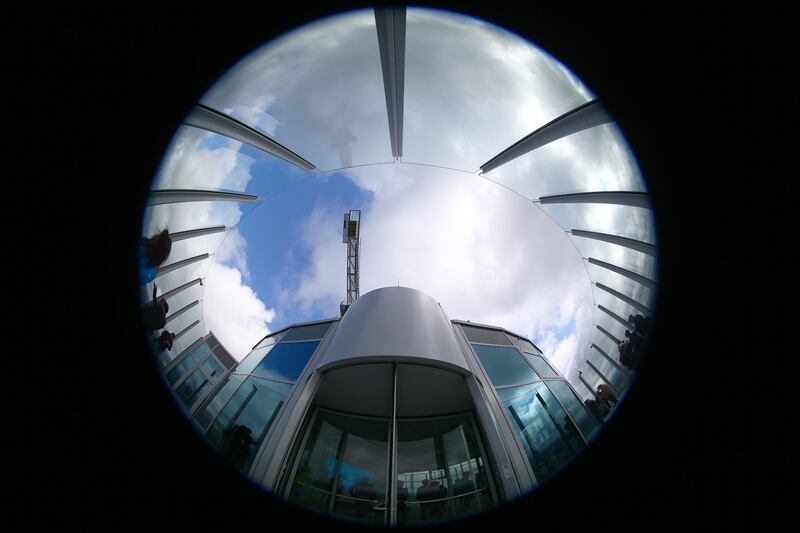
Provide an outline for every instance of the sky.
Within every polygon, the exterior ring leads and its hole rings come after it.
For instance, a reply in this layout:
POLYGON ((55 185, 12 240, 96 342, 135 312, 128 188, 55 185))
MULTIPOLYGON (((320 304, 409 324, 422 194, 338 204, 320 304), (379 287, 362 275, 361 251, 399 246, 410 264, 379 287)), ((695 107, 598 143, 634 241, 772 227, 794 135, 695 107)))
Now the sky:
MULTIPOLYGON (((156 279, 161 293, 199 277, 204 282, 170 299, 171 312, 200 299, 201 305, 171 323, 174 332, 201 321, 175 343, 175 354, 211 329, 236 359, 241 360, 264 335, 291 323, 338 316, 338 303, 345 299, 346 246, 341 241, 342 215, 352 209, 362 209, 361 293, 384 286, 410 286, 436 298, 450 317, 500 326, 530 338, 574 385, 584 359, 590 357, 603 373, 614 374, 607 361, 588 350, 593 342, 613 356, 614 344, 593 327, 598 323, 620 338, 625 329, 592 306, 600 303, 625 318, 633 309, 591 284, 596 280, 651 305, 654 297, 646 287, 583 261, 590 256, 654 277, 656 264, 649 256, 617 246, 568 235, 566 229, 587 229, 655 242, 655 227, 647 209, 599 204, 542 206, 536 202, 541 195, 594 190, 646 190, 634 157, 615 124, 599 126, 549 144, 482 176, 478 171, 481 164, 546 122, 595 97, 567 68, 522 38, 474 19, 420 9, 408 9, 403 157, 393 163, 373 12, 354 12, 323 20, 281 37, 245 58, 200 100, 265 132, 318 166, 312 174, 242 143, 186 125, 177 130, 152 189, 191 188, 242 191, 258 196, 259 202, 197 202, 148 207, 142 234, 221 225, 230 229, 222 233, 175 243, 169 262, 210 252, 210 258, 156 279)), ((143 287, 143 299, 153 289, 143 287)))

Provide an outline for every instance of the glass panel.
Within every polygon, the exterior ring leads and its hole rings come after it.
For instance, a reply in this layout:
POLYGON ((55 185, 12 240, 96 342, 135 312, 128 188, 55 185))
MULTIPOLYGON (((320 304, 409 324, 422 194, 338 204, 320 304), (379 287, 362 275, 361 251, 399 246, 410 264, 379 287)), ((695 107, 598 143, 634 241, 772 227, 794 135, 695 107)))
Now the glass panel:
POLYGON ((445 12, 409 7, 407 17, 404 122, 404 161, 438 165, 474 172, 486 161, 544 124, 592 98, 591 94, 573 74, 545 53, 524 39, 483 21, 445 12))
POLYGON ((281 339, 282 342, 318 339, 322 339, 332 323, 328 322, 326 323, 318 324, 307 326, 292 328, 287 333, 284 338, 281 339))
POLYGON ((519 384, 540 379, 523 357, 515 348, 488 346, 473 344, 474 349, 481 363, 495 386, 519 384))
POLYGON ((588 412, 585 405, 576 395, 569 385, 563 381, 549 381, 547 384, 568 411, 581 431, 584 437, 588 439, 593 432, 598 426, 596 422, 588 412))
POLYGON ((531 342, 526 339, 520 338, 515 336, 509 335, 512 341, 520 350, 531 353, 542 354, 531 342))
POLYGON ((269 353, 276 344, 272 344, 264 347, 255 349, 249 354, 245 358, 236 368, 235 372, 242 374, 250 374, 255 367, 264 359, 265 355, 269 353))
POLYGON ((532 354, 528 354, 528 359, 533 365, 537 373, 543 377, 558 377, 558 375, 547 362, 543 357, 536 355, 532 354))
POLYGON ((321 514, 328 514, 365 524, 384 525, 386 504, 386 475, 388 464, 388 437, 389 423, 385 420, 350 417, 322 411, 318 411, 300 460, 288 501, 321 514))
POLYGON ((501 331, 491 329, 466 326, 462 325, 465 334, 470 342, 475 342, 487 344, 512 345, 506 335, 501 331))
POLYGON ((224 374, 224 370, 215 357, 211 356, 206 359, 202 364, 203 367, 211 377, 217 379, 224 374))
POLYGON ((251 377, 244 382, 211 426, 206 435, 209 440, 220 452, 223 458, 233 466, 243 473, 247 472, 261 443, 292 386, 251 377))
POLYGON ((652 244, 656 243, 655 225, 651 210, 639 207, 608 204, 588 203, 572 203, 568 204, 540 204, 541 208, 561 227, 566 230, 586 230, 623 237, 652 244))
POLYGON ((232 375, 226 379, 224 384, 211 399, 195 416, 202 429, 205 429, 217 414, 221 411, 225 404, 231 397, 236 389, 241 385, 245 378, 244 376, 232 375))
POLYGON ((190 369, 194 367, 199 359, 208 353, 208 348, 204 341, 197 347, 189 353, 170 370, 167 374, 167 378, 170 384, 174 384, 181 377, 190 369))
POLYGON ((202 99, 203 104, 225 112, 273 138, 317 166, 322 171, 357 165, 392 161, 385 97, 374 12, 370 9, 329 17, 305 26, 299 31, 286 34, 252 53, 227 73, 202 99))
POLYGON ((467 516, 487 509, 493 506, 486 472, 477 439, 468 416, 462 416, 424 421, 398 421, 397 466, 396 480, 398 500, 397 525, 418 525, 467 516))
POLYGON ((539 482, 549 477, 576 454, 584 445, 577 429, 543 382, 514 388, 498 390, 498 394, 506 407, 516 427, 516 431, 539 482))
POLYGON ((287 381, 293 381, 297 379, 319 343, 319 341, 309 341, 311 342, 290 343, 286 344, 280 343, 270 351, 269 356, 264 358, 255 369, 252 374, 256 376, 287 381))
POLYGON ((210 384, 201 371, 197 369, 174 391, 187 409, 191 407, 200 395, 210 387, 210 384))
POLYGON ((273 345, 280 341, 282 337, 286 332, 280 332, 265 338, 261 341, 258 344, 255 348, 259 348, 273 345))

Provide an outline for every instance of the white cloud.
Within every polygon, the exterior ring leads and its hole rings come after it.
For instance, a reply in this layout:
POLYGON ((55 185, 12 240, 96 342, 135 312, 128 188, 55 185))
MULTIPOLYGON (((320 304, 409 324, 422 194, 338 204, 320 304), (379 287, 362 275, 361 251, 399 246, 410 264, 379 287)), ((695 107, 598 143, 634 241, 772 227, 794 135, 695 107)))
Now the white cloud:
MULTIPOLYGON (((346 174, 356 185, 373 193, 371 204, 362 207, 361 260, 361 293, 384 286, 400 285, 419 289, 440 301, 450 317, 501 326, 546 344, 543 348, 563 373, 573 373, 574 361, 590 343, 592 294, 584 263, 567 236, 537 207, 509 190, 470 174, 408 165, 388 165, 366 169, 350 169, 346 174), (576 330, 564 339, 556 339, 555 334, 575 320, 576 330)), ((301 229, 301 245, 309 249, 310 265, 297 276, 296 285, 287 287, 280 307, 292 305, 308 314, 307 319, 333 315, 345 294, 345 248, 340 235, 342 211, 318 205, 301 229)))

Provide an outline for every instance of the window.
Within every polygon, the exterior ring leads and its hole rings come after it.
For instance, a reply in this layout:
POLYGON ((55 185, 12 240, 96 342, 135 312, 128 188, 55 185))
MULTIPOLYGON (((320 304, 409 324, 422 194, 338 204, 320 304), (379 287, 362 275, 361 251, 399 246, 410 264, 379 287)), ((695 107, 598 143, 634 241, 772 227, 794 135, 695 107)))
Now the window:
POLYGON ((548 381, 547 384, 572 417, 584 436, 587 439, 598 426, 583 403, 576 395, 569 385, 563 381, 559 380, 557 381, 548 381))
POLYGON ((220 452, 223 458, 245 474, 253 462, 256 453, 268 430, 290 391, 291 385, 250 377, 239 388, 206 433, 207 437, 220 452))
POLYGON ((225 383, 204 407, 197 412, 196 418, 201 427, 205 429, 214 418, 219 413, 238 387, 241 385, 245 378, 244 376, 235 375, 231 375, 225 383))
POLYGON ((287 343, 278 343, 258 365, 251 374, 255 376, 284 381, 295 381, 299 376, 319 343, 319 341, 308 341, 310 342, 287 343))
POLYGON ((462 325, 463 330, 470 342, 474 342, 488 344, 511 345, 511 343, 503 332, 490 329, 467 326, 462 325))
POLYGON ((331 322, 324 323, 305 326, 291 328, 281 340, 282 342, 306 340, 317 340, 322 339, 329 328, 330 328, 331 322))
POLYGON ((175 391, 179 398, 187 409, 191 407, 195 401, 210 385, 206 377, 199 368, 191 373, 175 391))
POLYGON ((502 347, 473 344, 474 349, 481 363, 495 386, 519 384, 541 379, 516 349, 509 347, 502 347))
POLYGON ((531 354, 527 354, 530 361, 539 375, 546 378, 553 377, 559 377, 557 373, 549 364, 543 357, 537 355, 531 354))
POLYGON ((577 429, 544 382, 498 390, 498 394, 510 415, 521 443, 537 478, 540 482, 551 475, 563 465, 584 446, 577 429))

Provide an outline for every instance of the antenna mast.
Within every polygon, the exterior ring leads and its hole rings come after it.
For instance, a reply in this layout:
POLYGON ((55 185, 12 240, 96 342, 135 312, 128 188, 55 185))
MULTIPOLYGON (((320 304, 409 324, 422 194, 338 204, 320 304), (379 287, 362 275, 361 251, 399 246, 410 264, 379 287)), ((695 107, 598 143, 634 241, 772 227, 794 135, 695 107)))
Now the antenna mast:
POLYGON ((359 297, 359 258, 360 236, 360 210, 352 210, 344 215, 343 230, 343 243, 347 243, 347 297, 346 302, 340 303, 340 312, 342 316, 353 302, 359 297))

